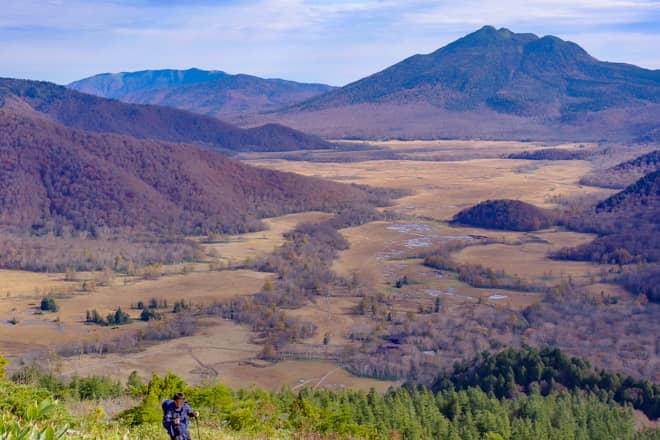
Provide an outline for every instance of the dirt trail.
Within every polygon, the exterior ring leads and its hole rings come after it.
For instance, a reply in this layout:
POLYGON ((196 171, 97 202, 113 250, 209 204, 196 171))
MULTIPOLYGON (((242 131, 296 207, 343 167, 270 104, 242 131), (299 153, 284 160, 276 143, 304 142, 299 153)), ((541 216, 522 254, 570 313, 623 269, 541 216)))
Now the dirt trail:
POLYGON ((209 372, 209 376, 213 377, 214 378, 218 377, 219 373, 216 369, 211 366, 206 364, 199 359, 194 353, 193 348, 187 345, 186 344, 186 348, 187 348, 192 359, 202 368, 209 372))
POLYGON ((341 368, 338 367, 334 369, 325 374, 316 384, 314 387, 314 391, 315 390, 331 375, 337 371, 341 369, 341 368))

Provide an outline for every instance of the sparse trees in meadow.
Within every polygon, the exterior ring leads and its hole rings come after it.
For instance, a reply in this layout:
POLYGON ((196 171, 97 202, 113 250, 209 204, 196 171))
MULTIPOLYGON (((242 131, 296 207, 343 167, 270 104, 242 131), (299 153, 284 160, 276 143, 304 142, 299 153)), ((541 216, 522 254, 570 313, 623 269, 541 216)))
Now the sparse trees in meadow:
POLYGON ((103 326, 116 326, 123 325, 127 324, 131 322, 130 316, 119 307, 115 311, 108 314, 105 318, 95 309, 86 311, 86 316, 85 320, 87 323, 91 323, 103 326))
POLYGON ((44 297, 43 297, 40 303, 40 310, 43 311, 51 312, 55 312, 59 311, 59 306, 56 302, 54 297, 53 297, 49 295, 44 297))

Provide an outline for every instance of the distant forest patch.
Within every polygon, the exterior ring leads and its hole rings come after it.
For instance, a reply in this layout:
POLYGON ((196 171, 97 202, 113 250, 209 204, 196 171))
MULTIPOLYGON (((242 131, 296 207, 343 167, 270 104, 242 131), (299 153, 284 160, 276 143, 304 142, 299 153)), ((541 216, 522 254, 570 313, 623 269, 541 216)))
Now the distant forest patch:
POLYGON ((587 158, 589 154, 589 151, 579 150, 571 150, 555 148, 546 148, 548 149, 530 150, 521 152, 513 153, 507 156, 507 158, 512 159, 535 160, 583 160, 587 158))
POLYGON ((487 200, 467 209, 461 211, 455 215, 452 221, 456 223, 491 229, 522 231, 534 231, 547 228, 553 225, 555 221, 555 217, 550 211, 540 208, 528 203, 516 200, 503 199, 501 200, 487 200))

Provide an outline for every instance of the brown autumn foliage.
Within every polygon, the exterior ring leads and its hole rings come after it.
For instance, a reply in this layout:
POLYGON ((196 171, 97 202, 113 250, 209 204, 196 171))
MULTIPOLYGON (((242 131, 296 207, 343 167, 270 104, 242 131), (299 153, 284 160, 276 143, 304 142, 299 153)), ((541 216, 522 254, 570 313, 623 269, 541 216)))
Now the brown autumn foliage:
POLYGON ((340 251, 348 248, 349 244, 338 230, 342 228, 363 224, 372 221, 392 218, 393 214, 386 211, 382 213, 366 206, 357 206, 342 210, 333 217, 318 223, 302 223, 289 233, 285 234, 286 242, 271 254, 246 263, 247 267, 275 274, 274 282, 266 282, 261 291, 251 296, 244 296, 213 305, 207 309, 208 313, 251 325, 253 330, 258 332, 265 344, 278 351, 290 344, 300 341, 314 334, 316 327, 314 323, 299 318, 288 316, 284 310, 299 308, 336 289, 351 287, 355 292, 359 291, 356 281, 342 278, 331 270, 332 262, 340 251))
POLYGON ((5 232, 0 234, 0 267, 36 271, 67 272, 66 278, 69 282, 75 280, 75 270, 101 270, 109 268, 119 271, 125 271, 130 275, 134 275, 133 265, 147 265, 155 263, 170 264, 185 261, 191 261, 195 251, 199 246, 196 242, 182 238, 173 238, 159 237, 152 234, 135 234, 126 232, 104 238, 91 239, 66 235, 60 238, 50 233, 46 236, 30 235, 5 232), (124 262, 117 264, 118 258, 124 262))
POLYGON ((432 381, 437 371, 486 351, 497 351, 505 347, 520 347, 527 344, 539 348, 552 347, 589 360, 594 366, 654 381, 660 380, 659 360, 660 348, 656 337, 658 328, 657 316, 659 304, 642 305, 612 301, 608 297, 596 298, 585 294, 569 280, 547 290, 544 301, 519 312, 487 304, 473 303, 458 304, 442 300, 437 312, 433 308, 433 298, 428 298, 429 311, 422 313, 403 313, 397 310, 397 298, 378 296, 370 298, 368 313, 355 312, 369 316, 370 320, 354 325, 347 333, 355 345, 347 347, 342 354, 344 362, 348 369, 356 374, 385 379, 404 379, 425 383, 432 381))
POLYGON ((255 168, 201 148, 70 129, 44 118, 0 110, 0 224, 44 233, 52 232, 59 236, 64 227, 88 231, 95 236, 101 229, 134 228, 157 232, 205 234, 214 231, 232 233, 256 230, 262 227, 258 218, 308 210, 335 210, 345 206, 377 200, 380 195, 361 188, 275 171, 255 168))
POLYGON ((637 265, 624 271, 621 280, 626 287, 634 293, 644 293, 651 301, 660 301, 660 294, 657 283, 660 272, 660 170, 648 174, 622 191, 604 200, 592 207, 588 207, 565 219, 565 224, 570 228, 586 232, 596 233, 601 235, 592 242, 573 248, 562 249, 554 254, 554 258, 591 261, 602 263, 617 264, 622 266, 637 265))

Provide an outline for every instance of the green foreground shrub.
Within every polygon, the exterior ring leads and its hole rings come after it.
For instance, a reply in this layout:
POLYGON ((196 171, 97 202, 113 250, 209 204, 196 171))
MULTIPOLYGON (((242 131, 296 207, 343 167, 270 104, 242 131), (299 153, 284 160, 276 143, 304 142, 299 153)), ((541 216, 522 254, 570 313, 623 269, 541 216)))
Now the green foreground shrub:
POLYGON ((660 439, 660 430, 637 432, 633 422, 633 410, 595 393, 582 390, 553 392, 543 396, 535 386, 529 394, 520 393, 514 398, 500 398, 477 387, 441 390, 435 393, 426 388, 409 386, 394 388, 385 393, 344 390, 317 390, 305 388, 295 393, 289 389, 271 392, 256 388, 234 391, 221 384, 211 383, 200 386, 190 386, 174 374, 154 375, 145 386, 137 375, 132 373, 125 387, 103 377, 73 378, 70 383, 63 383, 66 396, 64 402, 58 402, 51 391, 38 386, 17 384, 0 379, 0 440, 40 440, 73 439, 125 440, 129 439, 152 440, 163 439, 165 434, 160 424, 162 415, 161 401, 179 391, 184 391, 193 407, 202 413, 198 437, 196 424, 191 425, 195 440, 254 438, 378 439, 523 440, 602 439, 637 440, 660 439), (100 404, 85 414, 74 416, 66 407, 81 398, 97 399, 99 395, 140 396, 140 404, 122 412, 113 420, 108 420, 100 404))

